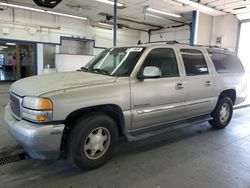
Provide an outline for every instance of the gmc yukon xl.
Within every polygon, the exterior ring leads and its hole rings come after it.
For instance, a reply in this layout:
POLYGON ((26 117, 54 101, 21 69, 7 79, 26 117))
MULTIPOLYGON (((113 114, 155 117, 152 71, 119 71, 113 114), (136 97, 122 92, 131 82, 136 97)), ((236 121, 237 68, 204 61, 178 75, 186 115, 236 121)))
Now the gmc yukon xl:
POLYGON ((78 71, 57 73, 30 77, 20 80, 10 86, 10 101, 5 110, 5 118, 6 126, 10 133, 32 158, 41 159, 56 159, 64 155, 80 169, 93 169, 102 165, 111 158, 119 136, 125 135, 129 142, 201 122, 208 121, 215 129, 224 129, 229 123, 233 113, 233 105, 237 105, 243 102, 246 96, 246 78, 244 70, 240 61, 234 53, 227 50, 211 47, 193 46, 181 44, 159 43, 125 47, 118 47, 107 49, 78 71))

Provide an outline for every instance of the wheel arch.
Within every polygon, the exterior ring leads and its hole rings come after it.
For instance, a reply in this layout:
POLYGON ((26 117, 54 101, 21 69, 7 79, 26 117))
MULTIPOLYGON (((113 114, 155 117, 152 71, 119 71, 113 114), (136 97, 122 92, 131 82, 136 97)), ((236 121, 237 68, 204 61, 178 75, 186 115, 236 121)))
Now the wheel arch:
POLYGON ((64 122, 65 126, 63 133, 61 145, 61 151, 65 151, 65 147, 68 136, 71 131, 80 119, 89 114, 97 112, 103 113, 109 116, 114 119, 114 120, 117 124, 119 135, 123 135, 125 127, 125 121, 122 109, 121 108, 121 107, 115 104, 103 104, 105 105, 100 105, 94 106, 78 109, 70 113, 66 118, 64 122))
POLYGON ((234 89, 228 89, 223 91, 222 91, 219 96, 219 100, 224 97, 227 97, 231 98, 231 99, 233 103, 234 106, 236 99, 236 90, 234 89))

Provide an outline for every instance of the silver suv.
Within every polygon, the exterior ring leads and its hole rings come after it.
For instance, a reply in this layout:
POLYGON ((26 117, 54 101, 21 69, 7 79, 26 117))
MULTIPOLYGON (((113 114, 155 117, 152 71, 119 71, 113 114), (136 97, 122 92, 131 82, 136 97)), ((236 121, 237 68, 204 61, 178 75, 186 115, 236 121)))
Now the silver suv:
POLYGON ((246 78, 244 70, 240 61, 235 54, 227 50, 209 47, 193 46, 181 44, 158 43, 126 47, 118 47, 105 50, 84 67, 77 71, 51 74, 31 77, 20 80, 10 86, 10 102, 5 109, 5 122, 10 133, 32 158, 41 159, 55 159, 61 156, 65 156, 77 166, 82 169, 91 169, 99 167, 111 158, 119 136, 125 135, 129 142, 200 122, 208 121, 214 128, 221 129, 226 127, 230 122, 233 112, 233 106, 242 103, 246 96, 246 78))

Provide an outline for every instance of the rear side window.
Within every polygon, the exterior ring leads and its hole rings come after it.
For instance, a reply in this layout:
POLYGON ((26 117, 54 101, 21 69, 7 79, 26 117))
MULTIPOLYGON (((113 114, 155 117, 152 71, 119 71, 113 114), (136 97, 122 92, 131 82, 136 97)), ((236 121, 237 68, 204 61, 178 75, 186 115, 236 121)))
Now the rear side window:
POLYGON ((179 76, 179 72, 176 58, 175 54, 173 50, 174 49, 166 48, 159 48, 155 49, 152 49, 154 50, 150 51, 144 62, 142 66, 142 70, 147 66, 154 66, 159 67, 162 73, 162 77, 175 77, 179 76))
POLYGON ((205 58, 200 50, 186 49, 182 49, 180 50, 181 54, 184 64, 187 76, 192 76, 199 75, 208 74, 208 69, 205 58))
POLYGON ((244 69, 241 63, 241 62, 237 56, 230 54, 222 53, 208 50, 210 56, 214 64, 215 68, 218 73, 227 73, 240 72, 244 72, 244 69))

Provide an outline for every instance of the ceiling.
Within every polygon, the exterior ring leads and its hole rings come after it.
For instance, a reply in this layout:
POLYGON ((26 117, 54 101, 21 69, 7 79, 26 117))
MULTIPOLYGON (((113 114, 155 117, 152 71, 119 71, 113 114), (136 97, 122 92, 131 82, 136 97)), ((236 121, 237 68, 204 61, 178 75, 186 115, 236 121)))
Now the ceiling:
MULTIPOLYGON (((150 24, 164 27, 170 25, 177 25, 183 22, 186 23, 190 23, 192 19, 192 10, 185 9, 166 2, 162 0, 119 0, 117 1, 126 4, 126 8, 118 9, 118 17, 133 19, 140 22, 144 22, 150 24), (175 18, 167 16, 162 16, 161 14, 162 19, 146 16, 144 12, 146 6, 150 6, 150 7, 166 11, 173 13, 181 14, 183 16, 180 18, 175 18)), ((53 10, 54 11, 80 16, 84 16, 89 18, 92 22, 97 23, 100 21, 106 21, 106 17, 99 14, 104 13, 111 15, 113 14, 113 6, 106 4, 98 2, 95 0, 63 0, 60 4, 56 6, 53 10)), ((118 19, 118 23, 121 24, 135 28, 147 30, 148 29, 155 29, 158 27, 152 27, 148 25, 134 23, 118 19)), ((16 4, 25 6, 34 7, 38 7, 32 0, 8 0, 8 3, 16 4)), ((41 9, 46 9, 45 7, 41 9)))
POLYGON ((202 0, 201 3, 206 5, 217 9, 224 12, 229 13, 235 14, 240 20, 249 19, 250 19, 250 0, 202 0))
MULTIPOLYGON (((183 4, 175 2, 179 0, 118 0, 118 2, 126 4, 126 8, 122 9, 118 9, 118 16, 124 18, 132 19, 141 22, 148 23, 149 25, 140 24, 122 20, 118 18, 118 23, 127 26, 134 28, 146 30, 149 29, 154 29, 158 26, 165 27, 171 25, 177 25, 183 23, 190 23, 192 19, 192 12, 193 8, 189 6, 183 6, 183 4), (149 6, 159 10, 165 11, 176 14, 179 14, 183 17, 177 18, 160 15, 163 18, 158 18, 147 16, 145 14, 145 7, 149 6)), ((110 5, 98 2, 95 0, 63 0, 60 4, 56 6, 53 10, 54 11, 71 14, 79 16, 85 16, 89 18, 92 23, 97 23, 100 21, 106 21, 106 17, 99 14, 102 13, 113 15, 113 7, 110 5)), ((214 8, 217 10, 209 13, 209 14, 215 16, 224 14, 228 12, 230 13, 237 14, 239 18, 245 17, 241 15, 249 14, 250 19, 250 0, 201 0, 200 3, 214 8), (246 6, 246 8, 235 10, 233 9, 246 6)), ((38 7, 32 0, 8 0, 8 3, 10 3, 32 7, 38 7)))

